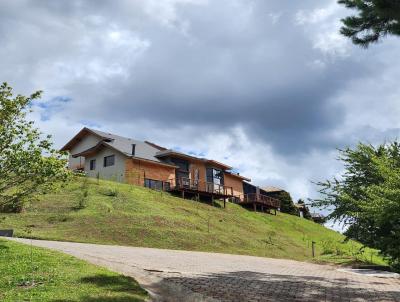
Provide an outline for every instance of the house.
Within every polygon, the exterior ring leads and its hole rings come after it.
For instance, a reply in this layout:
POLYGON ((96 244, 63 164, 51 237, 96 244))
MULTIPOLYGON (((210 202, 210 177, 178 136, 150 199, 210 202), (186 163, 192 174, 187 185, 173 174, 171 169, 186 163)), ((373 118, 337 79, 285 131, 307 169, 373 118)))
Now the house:
POLYGON ((319 224, 324 224, 326 222, 326 218, 323 214, 319 213, 311 213, 311 217, 313 221, 319 224))
POLYGON ((265 192, 266 195, 276 198, 280 197, 279 196, 282 192, 286 192, 285 190, 274 186, 266 186, 261 189, 265 192))
POLYGON ((263 191, 249 183, 250 179, 232 171, 232 167, 214 160, 196 157, 162 147, 147 141, 140 141, 84 127, 60 150, 69 152, 69 169, 74 170, 83 170, 88 176, 112 180, 180 194, 184 197, 204 198, 229 200, 244 204, 262 204, 266 207, 279 208, 277 201, 262 195, 263 191), (251 186, 255 188, 256 192, 246 190, 246 186, 251 186), (269 202, 264 204, 264 199, 269 202))

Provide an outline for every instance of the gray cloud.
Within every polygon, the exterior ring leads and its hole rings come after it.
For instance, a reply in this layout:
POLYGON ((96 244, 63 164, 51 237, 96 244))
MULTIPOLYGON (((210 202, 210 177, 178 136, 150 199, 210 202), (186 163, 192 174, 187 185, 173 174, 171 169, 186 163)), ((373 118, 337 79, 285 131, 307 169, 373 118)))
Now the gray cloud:
POLYGON ((37 89, 45 89, 45 96, 34 117, 44 130, 54 133, 58 146, 85 124, 128 135, 220 158, 250 174, 258 184, 274 184, 286 186, 298 197, 313 194, 309 181, 337 172, 338 166, 331 161, 335 148, 353 144, 360 139, 389 139, 395 137, 400 126, 395 115, 400 111, 397 100, 400 90, 390 81, 399 77, 397 60, 398 41, 390 40, 367 51, 356 48, 338 34, 339 20, 347 12, 336 4, 336 0, 316 1, 249 1, 157 0, 135 1, 17 1, 0 2, 0 54, 2 58, 0 77, 14 86, 18 92, 27 93, 37 89), (71 100, 54 106, 54 99, 62 97, 71 100), (313 162, 321 163, 310 168, 313 162))

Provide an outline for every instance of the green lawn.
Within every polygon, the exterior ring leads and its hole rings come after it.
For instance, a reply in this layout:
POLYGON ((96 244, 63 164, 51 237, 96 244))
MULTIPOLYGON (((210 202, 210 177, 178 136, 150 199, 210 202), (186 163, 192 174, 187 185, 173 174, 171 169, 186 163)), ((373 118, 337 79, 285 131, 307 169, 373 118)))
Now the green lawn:
POLYGON ((333 262, 337 263, 368 262, 382 265, 386 262, 377 255, 377 251, 368 249, 360 252, 361 244, 351 241, 344 243, 344 236, 310 221, 297 217, 280 213, 276 216, 248 211, 237 205, 228 203, 226 209, 206 204, 174 197, 167 193, 154 191, 145 188, 112 182, 102 181, 98 184, 95 179, 89 179, 85 189, 83 178, 76 180, 60 191, 40 197, 40 201, 34 202, 21 214, 0 214, 0 228, 13 228, 18 236, 44 239, 109 244, 230 253, 313 261, 333 262), (316 241, 316 259, 311 256, 311 241, 316 241), (87 206, 81 210, 77 208, 80 200, 87 206))
POLYGON ((79 301, 86 302, 104 302, 145 301, 147 294, 132 278, 126 277, 63 254, 45 249, 34 247, 4 240, 0 240, 0 301, 8 302, 31 301, 46 302, 44 301, 71 302, 79 301))

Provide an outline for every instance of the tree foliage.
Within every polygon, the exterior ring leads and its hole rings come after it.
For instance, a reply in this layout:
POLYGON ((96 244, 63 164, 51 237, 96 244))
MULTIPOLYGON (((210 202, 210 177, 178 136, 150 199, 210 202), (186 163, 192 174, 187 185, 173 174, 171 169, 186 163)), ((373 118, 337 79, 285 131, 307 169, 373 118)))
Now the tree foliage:
POLYGON ((400 267, 400 145, 397 141, 376 147, 361 143, 353 150, 349 148, 340 151, 340 160, 344 163, 345 171, 341 177, 318 183, 323 198, 315 200, 313 205, 333 209, 329 217, 341 221, 350 226, 345 235, 358 240, 367 245, 380 249, 382 253, 390 258, 394 266, 400 267))
POLYGON ((400 1, 396 0, 339 0, 338 3, 344 5, 348 8, 358 10, 358 15, 349 16, 341 20, 344 25, 341 29, 341 33, 345 36, 351 38, 354 44, 364 47, 368 47, 372 43, 379 41, 383 37, 387 35, 400 35, 400 1))
POLYGON ((43 138, 41 133, 38 129, 34 127, 34 122, 26 120, 26 116, 29 111, 33 100, 37 99, 42 95, 40 91, 34 93, 28 97, 20 95, 13 96, 12 88, 5 83, 0 86, 0 197, 0 210, 7 211, 17 212, 21 210, 25 201, 30 199, 37 194, 45 192, 53 188, 58 181, 64 181, 69 177, 69 173, 65 167, 66 162, 63 155, 52 147, 51 137, 49 136, 43 138))
POLYGON ((288 192, 284 191, 282 191, 276 196, 280 201, 281 205, 280 206, 280 211, 284 213, 287 213, 293 215, 298 215, 298 211, 294 204, 291 196, 288 192))

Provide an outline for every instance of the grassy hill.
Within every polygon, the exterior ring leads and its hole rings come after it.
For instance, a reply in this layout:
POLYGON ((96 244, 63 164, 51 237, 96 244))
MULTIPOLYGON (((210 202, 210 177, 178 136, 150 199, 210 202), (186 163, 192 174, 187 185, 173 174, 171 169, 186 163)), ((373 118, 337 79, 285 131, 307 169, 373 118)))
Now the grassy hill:
POLYGON ((382 265, 386 262, 377 255, 377 251, 369 249, 360 250, 362 244, 352 241, 344 243, 344 236, 317 224, 298 217, 280 213, 276 216, 248 211, 237 205, 228 203, 226 210, 219 205, 215 207, 199 202, 174 197, 167 193, 155 191, 140 187, 104 181, 98 182, 94 179, 77 178, 60 191, 42 196, 30 205, 20 214, 0 214, 0 228, 13 228, 17 236, 43 239, 162 248, 230 253, 300 260, 307 260, 341 263, 360 262, 370 262, 382 265), (316 259, 311 258, 311 241, 316 241, 316 259))
POLYGON ((44 302, 48 301, 83 302, 108 301, 145 301, 148 296, 146 292, 131 278, 117 274, 69 256, 57 252, 8 241, 0 240, 0 301, 6 302, 25 301, 37 301, 44 302))

